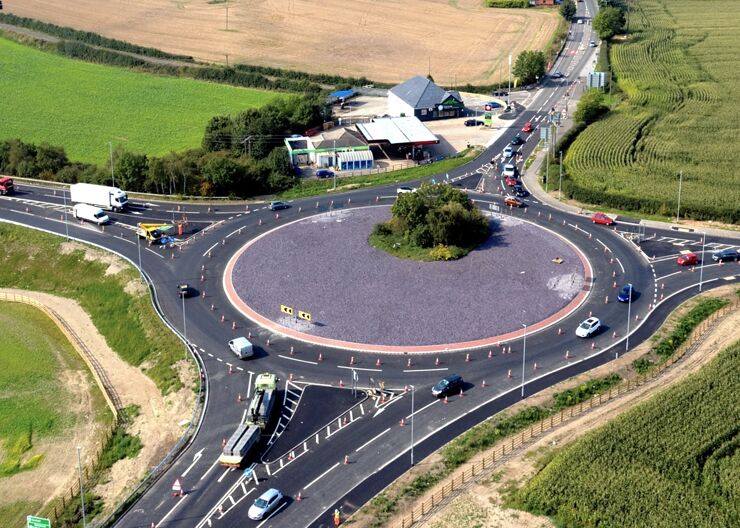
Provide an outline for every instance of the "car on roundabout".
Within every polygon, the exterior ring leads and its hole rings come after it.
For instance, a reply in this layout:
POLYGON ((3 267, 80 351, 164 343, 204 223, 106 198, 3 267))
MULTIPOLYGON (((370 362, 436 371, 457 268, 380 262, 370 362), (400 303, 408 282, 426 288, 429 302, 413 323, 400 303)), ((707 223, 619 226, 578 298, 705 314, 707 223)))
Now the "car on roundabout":
POLYGON ((627 282, 621 289, 617 296, 617 300, 620 302, 625 303, 633 302, 631 301, 634 300, 635 292, 632 284, 627 282))
POLYGON ((516 184, 513 186, 513 190, 516 197, 526 197, 530 194, 529 193, 521 184, 516 184))
POLYGON ((257 498, 249 509, 247 514, 250 520, 262 520, 273 511, 282 500, 284 495, 278 490, 274 488, 270 488, 257 498))
POLYGON ((604 213, 598 212, 591 215, 591 219, 594 224, 598 224, 602 225, 611 226, 615 224, 614 220, 610 217, 604 213))
POLYGON ((433 386, 432 391, 433 396, 439 398, 448 396, 455 393, 462 392, 464 384, 463 378, 460 375, 454 374, 444 378, 433 386))
POLYGON ((730 248, 721 250, 712 253, 712 260, 716 262, 723 262, 726 260, 731 261, 740 260, 740 252, 736 249, 728 249, 730 248))
POLYGON ((683 266, 690 266, 699 264, 699 258, 697 254, 690 252, 679 255, 677 259, 677 264, 683 266))
POLYGON ((187 298, 192 296, 195 294, 195 290, 187 283, 180 283, 177 287, 177 291, 178 297, 183 298, 187 298))
POLYGON ((522 201, 521 201, 517 198, 513 196, 506 196, 504 199, 505 206, 506 205, 510 207, 523 207, 524 205, 522 201))
POLYGON ((589 317, 581 323, 578 327, 575 332, 576 336, 580 337, 585 338, 589 337, 597 333, 601 326, 600 320, 596 317, 589 317))
POLYGON ((271 201, 269 205, 269 210, 273 211, 290 208, 289 207, 291 206, 287 203, 282 201, 271 201))

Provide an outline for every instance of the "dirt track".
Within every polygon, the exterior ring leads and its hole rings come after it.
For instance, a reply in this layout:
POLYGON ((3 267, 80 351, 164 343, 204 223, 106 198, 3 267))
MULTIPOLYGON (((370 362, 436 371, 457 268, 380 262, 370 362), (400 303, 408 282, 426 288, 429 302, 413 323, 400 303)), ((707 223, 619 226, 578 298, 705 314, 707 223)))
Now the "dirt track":
POLYGON ((21 2, 7 2, 5 10, 9 13, 94 32, 110 37, 214 62, 243 63, 349 76, 365 76, 376 81, 399 82, 413 75, 430 73, 439 84, 488 83, 507 75, 509 52, 515 56, 524 49, 543 49, 557 25, 558 15, 555 9, 487 9, 480 0, 404 0, 323 0, 319 2, 308 0, 236 0, 226 3, 209 4, 207 0, 109 0, 105 2, 98 0, 25 0, 21 2))

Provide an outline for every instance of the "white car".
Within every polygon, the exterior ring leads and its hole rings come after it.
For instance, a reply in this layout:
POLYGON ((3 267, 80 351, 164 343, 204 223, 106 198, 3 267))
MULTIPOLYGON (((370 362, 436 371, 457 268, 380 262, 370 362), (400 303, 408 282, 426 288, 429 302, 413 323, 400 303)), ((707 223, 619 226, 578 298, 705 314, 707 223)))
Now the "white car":
POLYGON ((415 189, 411 187, 403 186, 405 187, 398 187, 396 193, 397 191, 397 195, 408 193, 412 193, 415 192, 415 189))
POLYGON ((515 177, 516 175, 516 166, 512 164, 505 164, 503 170, 502 175, 504 178, 509 177, 515 177))
POLYGON ((272 488, 263 493, 260 497, 256 499, 252 506, 251 505, 248 511, 248 517, 253 520, 262 520, 266 516, 273 511, 283 498, 283 495, 278 489, 272 488))
POLYGON ((516 150, 511 146, 508 146, 504 148, 503 153, 503 157, 506 158, 510 158, 516 154, 516 150))
POLYGON ((575 332, 578 337, 584 338, 589 337, 598 331, 601 325, 600 320, 595 317, 590 317, 579 325, 575 332))

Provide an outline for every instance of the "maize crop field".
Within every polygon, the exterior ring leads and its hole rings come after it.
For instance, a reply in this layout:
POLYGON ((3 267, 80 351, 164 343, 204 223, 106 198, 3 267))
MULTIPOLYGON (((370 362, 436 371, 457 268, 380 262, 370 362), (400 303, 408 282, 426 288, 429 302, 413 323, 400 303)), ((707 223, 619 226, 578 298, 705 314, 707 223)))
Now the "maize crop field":
POLYGON ((587 202, 652 214, 676 215, 679 190, 679 174, 682 173, 681 216, 701 220, 715 220, 740 224, 740 149, 736 146, 740 140, 740 38, 740 2, 732 0, 636 0, 630 6, 628 38, 612 43, 610 57, 615 79, 624 99, 607 117, 590 125, 574 142, 564 157, 567 180, 563 187, 572 198, 587 202))

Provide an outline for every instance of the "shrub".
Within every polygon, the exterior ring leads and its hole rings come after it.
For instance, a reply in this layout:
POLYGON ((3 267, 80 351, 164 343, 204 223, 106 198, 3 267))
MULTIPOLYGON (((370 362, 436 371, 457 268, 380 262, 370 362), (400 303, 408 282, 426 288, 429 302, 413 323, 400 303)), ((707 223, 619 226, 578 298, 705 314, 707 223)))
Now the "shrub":
POLYGON ((430 250, 430 255, 434 260, 443 261, 458 260, 462 255, 463 251, 459 247, 455 246, 440 245, 436 246, 430 250))

